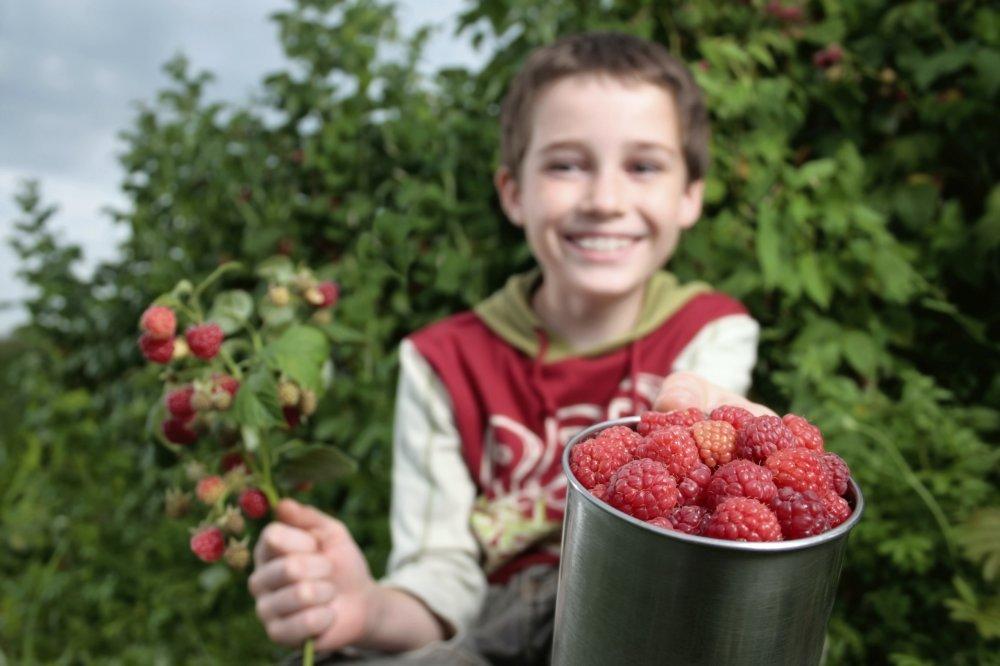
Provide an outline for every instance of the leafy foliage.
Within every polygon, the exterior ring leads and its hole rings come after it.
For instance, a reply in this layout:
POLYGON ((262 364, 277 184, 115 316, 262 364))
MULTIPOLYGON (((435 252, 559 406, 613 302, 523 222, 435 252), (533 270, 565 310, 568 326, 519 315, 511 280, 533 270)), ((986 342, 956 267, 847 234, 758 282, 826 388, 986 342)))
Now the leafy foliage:
MULTIPOLYGON (((1000 80, 1000 12, 984 3, 923 0, 795 3, 623 0, 612 2, 470 0, 462 20, 464 33, 495 50, 482 72, 454 68, 424 78, 417 66, 426 31, 404 40, 387 5, 373 1, 300 0, 274 17, 290 66, 265 78, 258 102, 237 107, 206 103, 202 94, 211 77, 191 71, 183 58, 168 63, 172 84, 137 114, 122 160, 130 205, 112 215, 131 232, 119 259, 82 280, 70 271, 79 250, 60 244, 47 225, 52 213, 32 187, 25 188, 16 244, 35 295, 28 301, 32 321, 4 347, 0 465, 0 649, 16 662, 103 660, 215 663, 222 659, 271 660, 279 654, 256 623, 246 593, 203 574, 153 497, 181 470, 144 435, 144 397, 156 378, 136 369, 134 318, 151 298, 232 258, 254 264, 279 251, 320 266, 345 289, 334 320, 323 329, 334 341, 336 376, 310 428, 311 441, 332 441, 359 463, 359 474, 314 490, 313 499, 347 521, 378 571, 385 562, 389 448, 397 344, 410 330, 479 301, 531 259, 521 238, 502 219, 490 185, 498 147, 497 107, 508 79, 531 48, 568 32, 599 28, 623 29, 657 40, 693 64, 714 119, 705 217, 684 239, 671 268, 685 279, 705 279, 745 301, 764 331, 753 397, 774 407, 806 415, 823 428, 829 447, 849 461, 869 502, 866 515, 852 536, 830 632, 830 663, 958 664, 996 663, 995 522, 982 517, 998 503, 997 447, 1000 362, 996 293, 1000 271, 1000 147, 994 119, 1000 80)), ((219 306, 237 326, 246 301, 235 293, 219 306)))

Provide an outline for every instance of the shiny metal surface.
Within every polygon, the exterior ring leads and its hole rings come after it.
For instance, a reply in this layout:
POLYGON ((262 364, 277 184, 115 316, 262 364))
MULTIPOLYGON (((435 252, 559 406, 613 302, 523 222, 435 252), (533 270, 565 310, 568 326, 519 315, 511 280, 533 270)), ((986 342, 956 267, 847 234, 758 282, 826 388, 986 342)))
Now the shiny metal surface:
POLYGON ((596 499, 579 484, 569 471, 569 454, 573 445, 614 424, 635 425, 638 416, 598 424, 581 432, 568 443, 562 459, 568 485, 555 620, 552 663, 561 666, 657 664, 723 666, 778 665, 807 666, 819 663, 827 624, 834 600, 848 535, 863 511, 864 499, 853 479, 848 495, 854 511, 845 523, 819 536, 787 542, 761 543, 731 542, 683 534, 650 526, 596 499))

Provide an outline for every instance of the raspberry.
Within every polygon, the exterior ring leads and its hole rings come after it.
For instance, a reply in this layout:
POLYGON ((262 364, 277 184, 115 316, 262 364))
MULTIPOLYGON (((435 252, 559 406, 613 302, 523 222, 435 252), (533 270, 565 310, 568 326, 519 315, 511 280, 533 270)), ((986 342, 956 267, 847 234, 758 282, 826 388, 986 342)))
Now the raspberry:
POLYGON ((645 522, 651 525, 665 529, 672 530, 674 528, 671 522, 667 517, 663 516, 658 516, 645 522))
POLYGON ((287 287, 278 285, 274 285, 269 288, 268 292, 268 296, 272 304, 277 307, 284 307, 288 305, 290 301, 290 293, 287 287))
POLYGON ((600 484, 607 484, 611 477, 618 468, 632 460, 631 456, 624 442, 614 435, 604 438, 596 437, 574 446, 570 454, 570 470, 585 488, 590 489, 600 484))
POLYGON ((302 389, 301 398, 299 405, 299 408, 303 416, 309 416, 315 412, 318 405, 318 399, 315 392, 308 389, 302 389))
POLYGON ((657 429, 672 426, 688 426, 705 419, 705 414, 695 407, 667 412, 646 411, 641 415, 637 430, 640 435, 645 436, 657 429))
POLYGON ((797 446, 797 441, 794 435, 782 422, 777 416, 766 415, 753 418, 740 429, 738 433, 735 451, 736 457, 748 459, 761 464, 773 453, 780 450, 797 446))
POLYGON ((686 475, 697 467, 701 461, 695 441, 685 426, 669 426, 665 428, 656 429, 644 438, 636 448, 633 455, 637 458, 647 458, 659 461, 664 464, 675 478, 680 478, 686 475))
POLYGON ((224 333, 217 323, 207 323, 200 325, 191 327, 186 330, 185 337, 192 353, 197 357, 206 360, 213 358, 218 352, 224 337, 224 333))
POLYGON ((841 497, 831 488, 821 495, 821 499, 825 507, 827 515, 830 521, 830 525, 831 529, 843 523, 852 513, 852 509, 845 499, 841 497))
POLYGON ((712 470, 706 465, 702 463, 698 463, 696 467, 686 475, 678 480, 678 489, 681 494, 680 504, 685 505, 699 505, 703 504, 706 489, 712 477, 712 470))
POLYGON ((729 422, 717 420, 706 420, 694 424, 690 427, 690 431, 696 443, 701 460, 712 469, 727 463, 732 460, 736 442, 736 430, 729 422))
POLYGON ((824 450, 824 440, 819 429, 804 418, 794 414, 787 414, 782 417, 782 421, 789 430, 794 434, 799 446, 822 453, 824 450))
POLYGON ((222 390, 226 392, 234 398, 240 386, 240 382, 236 379, 226 374, 214 373, 212 376, 215 387, 215 390, 222 390))
POLYGON ((636 448, 644 439, 634 430, 626 426, 618 425, 603 430, 594 437, 597 439, 615 441, 624 446, 635 459, 634 453, 636 448))
POLYGON ((590 489, 590 493, 596 498, 600 500, 605 500, 606 492, 606 484, 599 484, 590 489))
POLYGON ((215 562, 222 557, 225 549, 225 542, 223 533, 221 529, 213 526, 203 528, 195 533, 190 540, 190 549, 198 558, 207 563, 215 562))
POLYGON ((225 496, 226 492, 226 488, 225 483, 221 477, 217 475, 210 475, 199 480, 196 486, 196 495, 199 500, 205 504, 210 505, 214 504, 225 496))
POLYGON ((718 407, 711 412, 710 419, 725 421, 731 424, 737 431, 741 430, 746 423, 755 418, 753 414, 744 408, 732 405, 723 405, 718 407))
POLYGON ((847 464, 841 457, 834 453, 830 452, 826 452, 820 457, 831 473, 833 489, 841 496, 845 494, 848 487, 851 474, 850 470, 847 464))
POLYGON ((246 516, 252 519, 259 519, 264 517, 268 514, 270 506, 267 498, 261 490, 254 488, 248 488, 241 493, 239 497, 239 504, 246 516))
POLYGON ((166 406, 171 415, 182 420, 186 420, 193 416, 195 411, 191 403, 191 399, 195 389, 190 385, 185 385, 168 393, 165 399, 166 406))
POLYGON ((732 497, 746 497, 758 500, 766 504, 770 502, 777 493, 777 488, 774 483, 771 471, 748 460, 738 459, 717 468, 705 491, 705 505, 714 510, 722 502, 732 497))
POLYGON ((317 306, 320 308, 329 308, 336 304, 339 298, 339 287, 336 283, 329 281, 323 281, 318 284, 317 289, 322 294, 323 298, 322 302, 317 306))
POLYGON ((679 497, 676 482, 665 465, 650 459, 638 459, 630 462, 621 467, 614 475, 608 485, 606 493, 606 501, 613 507, 641 520, 646 520, 667 514, 677 504, 679 497))
POLYGON ((220 462, 220 472, 225 473, 237 468, 241 468, 245 471, 247 468, 246 462, 241 452, 231 452, 224 455, 220 462))
POLYGON ((687 534, 700 535, 702 532, 703 523, 710 513, 704 507, 691 505, 675 508, 667 517, 674 529, 687 534))
POLYGON ((195 443, 198 438, 198 434, 194 429, 190 427, 190 419, 182 419, 175 417, 164 420, 162 427, 162 431, 165 438, 172 443, 180 445, 190 445, 195 443))
POLYGON ((301 420, 301 416, 299 410, 295 407, 282 407, 283 415, 287 425, 290 428, 294 428, 298 426, 301 420))
POLYGON ((245 528, 245 520, 238 510, 232 506, 227 506, 223 514, 216 520, 216 524, 226 532, 236 535, 241 534, 245 528))
POLYGON ((279 403, 284 407, 292 407, 298 405, 301 398, 301 392, 297 384, 291 381, 279 381, 278 388, 278 393, 279 403))
POLYGON ((163 306, 151 306, 144 311, 140 319, 140 328, 153 339, 160 340, 167 340, 174 337, 177 323, 175 314, 171 309, 163 306))
POLYGON ((800 492, 788 487, 781 487, 769 506, 775 514, 781 527, 782 534, 785 539, 796 539, 820 534, 830 529, 830 523, 825 506, 819 495, 811 490, 800 492))
POLYGON ((772 473, 775 485, 779 487, 789 487, 800 492, 812 490, 819 494, 832 487, 833 483, 832 475, 819 454, 808 449, 798 447, 777 451, 767 458, 765 465, 772 473))
POLYGON ((782 539, 781 527, 774 513, 758 500, 745 497, 732 497, 721 503, 705 523, 704 536, 721 539, 758 542, 769 541, 778 541, 782 539))
POLYGON ((148 333, 144 333, 139 339, 138 343, 142 354, 147 360, 161 364, 168 364, 172 358, 174 349, 174 338, 170 338, 163 340, 154 338, 148 333))
POLYGON ((242 570, 246 568, 250 561, 250 552, 247 543, 231 540, 223 555, 225 562, 232 568, 238 570, 242 570))

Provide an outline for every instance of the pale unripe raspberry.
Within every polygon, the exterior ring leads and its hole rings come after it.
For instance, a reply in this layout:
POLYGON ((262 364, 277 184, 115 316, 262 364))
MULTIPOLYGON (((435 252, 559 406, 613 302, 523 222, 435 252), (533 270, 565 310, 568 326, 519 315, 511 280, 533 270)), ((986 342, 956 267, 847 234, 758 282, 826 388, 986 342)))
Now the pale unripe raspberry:
POLYGON ((316 394, 312 391, 308 389, 303 389, 301 393, 301 400, 299 406, 301 411, 304 416, 309 416, 316 412, 318 400, 316 394))
POLYGON ((196 494, 199 500, 207 505, 213 505, 222 499, 227 494, 227 488, 223 479, 217 475, 213 475, 202 478, 198 483, 196 487, 196 494))
POLYGON ((227 506, 222 515, 218 520, 217 523, 223 530, 231 534, 236 535, 242 534, 245 529, 245 521, 239 510, 232 506, 227 506))
POLYGON ((288 305, 290 301, 290 293, 287 287, 279 285, 274 285, 269 288, 268 295, 270 302, 277 307, 284 307, 288 305))
POLYGON ((226 390, 217 390, 212 394, 211 401, 213 407, 220 411, 227 411, 232 405, 232 397, 226 390))
POLYGON ((245 540, 241 541, 231 539, 223 555, 224 561, 232 568, 238 570, 242 570, 246 568, 250 561, 250 552, 245 540))
POLYGON ((206 476, 207 472, 203 464, 193 460, 186 463, 185 468, 185 475, 189 481, 196 482, 200 480, 206 476))
POLYGON ((189 356, 190 354, 190 348, 185 339, 181 337, 174 338, 174 343, 172 355, 172 360, 180 360, 189 356))
POLYGON ((203 388, 196 389, 191 398, 191 405, 196 411, 201 412, 211 410, 213 406, 213 400, 211 394, 203 388))
POLYGON ((177 488, 171 488, 167 490, 165 498, 165 512, 168 517, 173 518, 179 518, 184 516, 189 511, 191 504, 191 498, 189 494, 184 492, 177 488))
POLYGON ((305 290, 303 295, 306 301, 311 305, 318 307, 322 306, 326 300, 326 298, 322 292, 318 287, 314 286, 305 290))
POLYGON ((301 392, 298 386, 293 382, 288 380, 279 382, 278 389, 279 404, 283 407, 288 407, 297 405, 301 398, 301 392))

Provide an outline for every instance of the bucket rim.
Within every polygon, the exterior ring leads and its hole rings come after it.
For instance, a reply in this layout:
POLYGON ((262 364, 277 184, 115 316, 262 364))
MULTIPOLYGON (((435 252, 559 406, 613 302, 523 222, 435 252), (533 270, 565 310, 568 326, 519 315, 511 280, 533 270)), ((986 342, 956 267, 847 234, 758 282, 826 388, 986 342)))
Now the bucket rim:
POLYGON ((726 540, 689 534, 655 526, 629 515, 594 497, 576 478, 569 468, 569 456, 574 446, 602 430, 618 425, 632 427, 639 423, 640 416, 628 416, 596 423, 584 429, 572 437, 564 448, 562 459, 563 471, 567 479, 567 492, 575 491, 594 506, 635 526, 675 540, 717 549, 753 552, 788 552, 810 548, 843 538, 851 531, 860 519, 864 509, 864 498, 860 488, 852 476, 849 480, 849 489, 848 494, 853 496, 854 504, 852 513, 842 524, 819 535, 788 541, 766 542, 750 542, 726 540))

